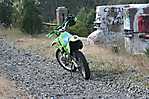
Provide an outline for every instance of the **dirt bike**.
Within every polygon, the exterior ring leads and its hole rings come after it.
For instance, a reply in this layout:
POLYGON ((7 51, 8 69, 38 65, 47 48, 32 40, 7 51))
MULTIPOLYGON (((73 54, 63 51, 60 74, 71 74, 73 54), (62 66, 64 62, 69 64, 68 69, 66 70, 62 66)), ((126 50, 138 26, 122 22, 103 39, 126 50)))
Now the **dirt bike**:
POLYGON ((52 46, 53 46, 57 49, 56 52, 56 58, 58 62, 60 65, 61 66, 66 70, 72 72, 80 71, 80 72, 82 75, 84 79, 88 80, 90 77, 90 71, 88 63, 84 55, 84 54, 79 50, 83 48, 83 44, 79 37, 76 35, 74 35, 66 31, 66 28, 69 26, 73 26, 71 25, 75 24, 75 17, 69 16, 70 17, 66 17, 66 18, 62 25, 61 25, 52 31, 46 36, 49 38, 54 37, 54 39, 51 45, 52 46), (56 37, 55 37, 52 35, 56 35, 56 37))

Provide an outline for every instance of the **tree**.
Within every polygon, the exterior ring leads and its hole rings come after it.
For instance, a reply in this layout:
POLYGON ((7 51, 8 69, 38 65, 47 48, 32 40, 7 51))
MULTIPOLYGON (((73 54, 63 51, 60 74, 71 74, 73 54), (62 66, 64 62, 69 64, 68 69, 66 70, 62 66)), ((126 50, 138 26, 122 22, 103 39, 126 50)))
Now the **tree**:
POLYGON ((22 24, 22 18, 23 20, 22 16, 23 17, 22 13, 23 15, 23 0, 13 0, 13 15, 12 13, 13 21, 12 19, 13 23, 13 26, 14 24, 17 28, 18 27, 22 24))
POLYGON ((23 3, 23 13, 22 26, 22 30, 27 33, 32 34, 30 35, 41 33, 43 27, 42 24, 42 19, 40 13, 38 9, 39 2, 36 0, 37 1, 33 0, 24 0, 23 3))
POLYGON ((95 19, 95 10, 94 9, 82 8, 78 14, 77 17, 77 22, 75 26, 74 24, 74 26, 70 28, 71 32, 75 32, 80 36, 88 36, 92 31, 93 33, 94 26, 93 28, 93 23, 95 19))
POLYGON ((0 2, 0 19, 1 23, 4 23, 6 27, 10 25, 12 22, 12 17, 13 9, 12 5, 13 5, 11 0, 4 0, 0 2))
POLYGON ((90 9, 89 13, 88 13, 86 22, 87 28, 89 32, 89 33, 93 32, 94 28, 94 23, 96 15, 95 9, 90 9))
POLYGON ((70 14, 77 15, 81 8, 82 9, 83 7, 90 8, 94 8, 95 6, 95 2, 96 4, 95 0, 39 0, 41 4, 40 5, 40 11, 44 17, 45 21, 47 21, 49 16, 52 18, 50 19, 55 19, 55 11, 57 7, 64 6, 68 8, 70 14))

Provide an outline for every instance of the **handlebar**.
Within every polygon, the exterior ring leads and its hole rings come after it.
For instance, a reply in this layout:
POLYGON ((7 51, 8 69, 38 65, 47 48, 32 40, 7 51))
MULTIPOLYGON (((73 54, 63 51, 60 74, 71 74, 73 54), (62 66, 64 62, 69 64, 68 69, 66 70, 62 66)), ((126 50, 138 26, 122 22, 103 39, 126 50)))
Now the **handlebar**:
POLYGON ((66 22, 65 22, 61 25, 59 26, 47 35, 48 38, 50 38, 55 34, 58 36, 60 33, 65 31, 68 25, 67 26, 68 22, 67 20, 66 22))
POLYGON ((73 20, 71 19, 75 17, 69 16, 71 17, 66 17, 65 21, 59 26, 55 28, 57 29, 55 29, 46 36, 49 38, 51 38, 55 33, 58 37, 60 34, 60 33, 66 31, 67 27, 70 25, 70 21, 73 20))
POLYGON ((49 37, 47 38, 51 38, 53 35, 57 35, 58 36, 59 35, 59 31, 58 30, 54 30, 45 36, 49 37))

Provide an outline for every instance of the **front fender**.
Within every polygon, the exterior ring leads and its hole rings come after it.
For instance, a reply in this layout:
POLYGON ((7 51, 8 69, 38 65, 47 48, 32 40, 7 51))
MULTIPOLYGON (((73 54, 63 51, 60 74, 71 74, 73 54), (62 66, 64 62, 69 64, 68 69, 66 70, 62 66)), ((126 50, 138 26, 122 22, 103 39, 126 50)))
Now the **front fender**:
POLYGON ((53 47, 59 48, 60 46, 59 42, 59 38, 56 38, 51 44, 52 48, 53 47))

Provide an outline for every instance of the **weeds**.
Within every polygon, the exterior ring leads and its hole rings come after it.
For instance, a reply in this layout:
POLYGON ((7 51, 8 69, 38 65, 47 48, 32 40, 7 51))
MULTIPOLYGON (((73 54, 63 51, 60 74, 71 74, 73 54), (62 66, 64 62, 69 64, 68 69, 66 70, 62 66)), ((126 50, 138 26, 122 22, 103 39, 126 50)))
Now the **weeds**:
POLYGON ((149 48, 147 48, 144 52, 147 57, 149 57, 149 48))

